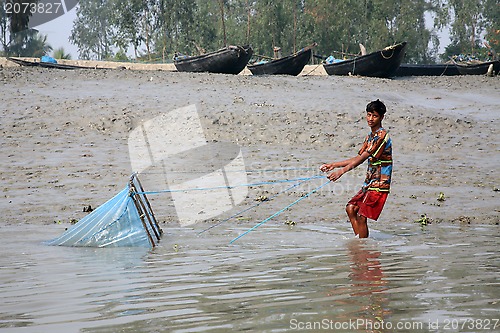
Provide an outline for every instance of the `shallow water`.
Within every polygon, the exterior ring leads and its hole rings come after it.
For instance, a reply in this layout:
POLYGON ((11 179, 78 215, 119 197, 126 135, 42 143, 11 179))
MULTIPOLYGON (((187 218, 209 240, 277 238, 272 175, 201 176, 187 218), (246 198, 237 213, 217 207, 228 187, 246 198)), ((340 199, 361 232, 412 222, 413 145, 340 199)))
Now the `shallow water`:
POLYGON ((65 227, 61 225, 17 225, 0 227, 0 268, 0 332, 232 332, 237 331, 270 332, 331 330, 337 332, 458 332, 500 331, 499 278, 500 265, 498 225, 431 225, 423 229, 417 224, 378 224, 368 240, 353 239, 348 224, 301 224, 291 227, 273 222, 259 228, 229 246, 229 241, 254 224, 247 221, 232 229, 220 226, 198 236, 202 224, 191 228, 164 227, 165 234, 159 247, 152 250, 134 248, 98 249, 44 246, 41 242, 59 235, 65 227))

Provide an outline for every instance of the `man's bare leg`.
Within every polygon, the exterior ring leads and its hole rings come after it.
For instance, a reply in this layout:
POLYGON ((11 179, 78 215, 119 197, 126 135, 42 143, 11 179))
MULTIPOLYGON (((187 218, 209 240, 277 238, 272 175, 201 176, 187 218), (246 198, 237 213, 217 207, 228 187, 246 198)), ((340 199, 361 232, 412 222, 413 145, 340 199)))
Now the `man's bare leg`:
POLYGON ((357 223, 357 227, 359 238, 366 238, 369 236, 369 232, 367 224, 367 219, 365 216, 357 215, 357 219, 356 217, 357 223))
POLYGON ((369 232, 367 224, 367 218, 358 214, 359 210, 359 207, 351 204, 346 205, 346 212, 348 216, 352 226, 355 235, 358 235, 359 238, 366 238, 369 236, 369 232))
POLYGON ((359 207, 351 204, 348 204, 346 207, 346 212, 350 221, 355 235, 357 235, 359 234, 358 227, 358 222, 357 218, 358 216, 357 214, 359 210, 359 207))

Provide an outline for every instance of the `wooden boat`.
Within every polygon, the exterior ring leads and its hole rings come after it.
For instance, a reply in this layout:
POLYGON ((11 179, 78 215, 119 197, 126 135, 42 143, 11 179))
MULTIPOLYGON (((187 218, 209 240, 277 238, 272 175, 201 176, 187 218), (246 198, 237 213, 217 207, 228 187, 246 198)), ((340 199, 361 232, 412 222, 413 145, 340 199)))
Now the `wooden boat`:
POLYGON ((92 69, 92 67, 87 67, 72 65, 68 65, 49 62, 36 61, 32 61, 16 58, 8 57, 7 59, 10 61, 14 62, 22 66, 35 67, 35 66, 47 68, 66 69, 66 70, 79 69, 92 69))
POLYGON ((458 70, 461 75, 483 75, 487 74, 490 65, 493 65, 493 69, 494 75, 500 73, 500 59, 495 61, 483 62, 479 63, 467 64, 455 63, 456 66, 458 70))
POLYGON ((29 61, 22 59, 17 58, 7 57, 7 60, 11 61, 19 65, 24 66, 32 67, 40 65, 39 64, 39 62, 29 61))
POLYGON ((92 67, 88 67, 73 65, 62 64, 56 63, 44 62, 40 62, 39 65, 40 67, 49 68, 63 69, 67 70, 80 69, 95 69, 92 67))
POLYGON ((445 63, 443 64, 401 64, 395 72, 394 76, 398 77, 411 76, 449 76, 460 75, 460 74, 455 64, 449 63, 445 63))
POLYGON ((403 42, 398 44, 387 47, 381 50, 357 57, 352 59, 344 60, 330 64, 322 64, 329 75, 355 75, 386 78, 393 76, 400 65, 404 56, 407 43, 403 42))
POLYGON ((291 55, 263 63, 258 63, 250 65, 246 65, 253 75, 290 75, 297 76, 303 69, 306 64, 310 61, 312 54, 312 48, 318 44, 314 43, 315 44, 310 45, 291 55))
POLYGON ((177 70, 181 72, 205 72, 231 74, 238 74, 245 68, 253 53, 251 46, 228 46, 217 51, 197 56, 190 56, 176 55, 174 58, 174 64, 177 70))

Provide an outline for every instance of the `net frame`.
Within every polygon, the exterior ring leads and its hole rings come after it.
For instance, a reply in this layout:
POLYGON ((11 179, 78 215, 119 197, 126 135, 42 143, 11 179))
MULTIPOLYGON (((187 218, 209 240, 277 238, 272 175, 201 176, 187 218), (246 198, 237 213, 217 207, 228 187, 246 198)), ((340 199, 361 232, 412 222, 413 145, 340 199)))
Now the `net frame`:
POLYGON ((139 179, 137 173, 133 173, 130 178, 129 185, 129 190, 130 196, 139 214, 142 223, 152 247, 154 247, 158 245, 163 232, 158 223, 151 205, 149 200, 139 179))

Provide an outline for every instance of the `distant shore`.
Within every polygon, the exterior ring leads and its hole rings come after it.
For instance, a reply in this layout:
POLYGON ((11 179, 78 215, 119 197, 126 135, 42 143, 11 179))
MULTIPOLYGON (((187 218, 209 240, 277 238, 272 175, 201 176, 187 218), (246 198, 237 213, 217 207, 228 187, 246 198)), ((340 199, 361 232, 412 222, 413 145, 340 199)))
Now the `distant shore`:
MULTIPOLYGON (((93 60, 77 60, 57 59, 57 63, 78 66, 101 69, 116 69, 139 70, 151 70, 175 72, 176 70, 174 63, 159 63, 155 64, 132 62, 101 61, 93 60)), ((299 75, 327 75, 322 65, 306 65, 303 70, 299 75)), ((5 57, 0 57, 0 66, 7 67, 19 67, 21 66, 9 60, 5 57)), ((40 62, 39 58, 20 57, 20 59, 31 61, 40 62)), ((251 72, 246 68, 239 75, 251 75, 251 72)))

